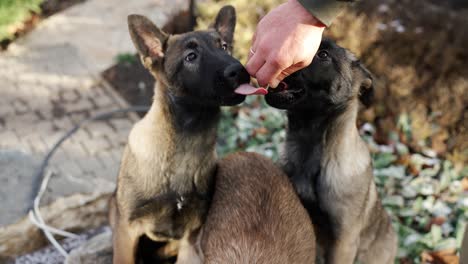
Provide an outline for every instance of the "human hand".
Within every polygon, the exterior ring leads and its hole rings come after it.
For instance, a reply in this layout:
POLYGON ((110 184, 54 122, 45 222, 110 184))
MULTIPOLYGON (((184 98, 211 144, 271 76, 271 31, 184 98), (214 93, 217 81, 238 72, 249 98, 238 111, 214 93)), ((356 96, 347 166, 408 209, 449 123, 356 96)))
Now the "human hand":
POLYGON ((303 68, 310 64, 320 44, 325 25, 318 20, 313 16, 296 0, 289 0, 285 3, 280 5, 271 11, 258 23, 251 50, 246 67, 250 75, 255 77, 260 85, 265 86, 268 84, 274 88, 287 76, 298 70, 303 68))

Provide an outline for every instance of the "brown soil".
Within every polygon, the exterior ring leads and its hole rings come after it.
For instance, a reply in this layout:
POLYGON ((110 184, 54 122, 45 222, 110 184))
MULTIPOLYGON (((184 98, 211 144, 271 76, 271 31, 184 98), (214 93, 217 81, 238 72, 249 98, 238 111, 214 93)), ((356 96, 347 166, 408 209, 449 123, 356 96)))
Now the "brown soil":
POLYGON ((16 39, 24 35, 33 29, 41 20, 76 4, 84 2, 87 0, 46 0, 40 6, 41 10, 40 14, 32 12, 31 17, 27 20, 20 26, 16 30, 12 39, 6 39, 0 41, 0 50, 6 50, 9 44, 16 39))
POLYGON ((454 9, 441 5, 434 5, 424 0, 404 0, 400 1, 386 0, 361 2, 345 11, 328 31, 329 36, 337 40, 339 44, 350 49, 359 56, 377 77, 378 83, 376 90, 376 105, 365 113, 365 121, 375 122, 383 134, 396 130, 396 118, 402 114, 408 114, 412 132, 401 136, 413 149, 420 150, 424 145, 460 164, 466 163, 468 146, 467 126, 468 122, 468 51, 465 46, 468 41, 468 9, 454 9))
MULTIPOLYGON (((117 91, 124 99, 132 105, 141 105, 150 106, 154 92, 153 90, 155 82, 154 78, 142 65, 139 61, 139 57, 135 55, 134 60, 130 61, 120 62, 106 70, 102 74, 103 78, 107 80, 117 91)), ((191 0, 189 9, 174 15, 171 20, 162 27, 164 31, 171 34, 178 34, 190 31, 194 29, 195 25, 194 6, 193 7, 194 1, 191 0)), ((144 115, 144 113, 140 113, 140 115, 144 115)))
POLYGON ((107 80, 126 101, 132 105, 145 105, 147 106, 151 104, 154 91, 153 90, 155 79, 142 65, 139 61, 139 57, 135 55, 135 62, 120 62, 106 70, 102 74, 103 78, 107 80))

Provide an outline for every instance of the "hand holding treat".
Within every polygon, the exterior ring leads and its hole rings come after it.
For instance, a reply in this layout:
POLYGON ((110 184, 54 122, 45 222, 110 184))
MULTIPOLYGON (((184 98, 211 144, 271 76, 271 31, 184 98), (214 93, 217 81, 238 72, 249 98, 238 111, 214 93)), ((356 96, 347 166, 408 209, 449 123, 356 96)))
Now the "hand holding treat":
POLYGON ((287 2, 277 7, 267 14, 259 23, 255 33, 246 68, 250 75, 256 77, 260 86, 264 86, 268 85, 275 89, 281 81, 287 76, 298 70, 303 68, 310 64, 317 50, 320 43, 325 25, 317 19, 303 6, 296 0, 288 0, 287 2))

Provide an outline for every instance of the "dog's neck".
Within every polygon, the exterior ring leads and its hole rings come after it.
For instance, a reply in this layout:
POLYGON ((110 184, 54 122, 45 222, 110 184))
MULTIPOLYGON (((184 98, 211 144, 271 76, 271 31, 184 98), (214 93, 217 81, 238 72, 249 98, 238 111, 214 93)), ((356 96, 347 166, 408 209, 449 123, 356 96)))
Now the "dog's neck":
POLYGON ((195 134, 203 134, 205 130, 206 132, 216 127, 220 118, 220 108, 216 106, 206 106, 187 98, 170 94, 167 94, 168 107, 170 111, 174 128, 178 134, 189 136, 195 134))
POLYGON ((152 119, 151 125, 155 127, 163 126, 167 132, 177 138, 177 143, 184 139, 193 140, 196 138, 205 138, 213 135, 213 131, 217 131, 217 126, 220 119, 220 106, 207 106, 199 103, 192 99, 170 93, 171 88, 166 88, 163 84, 157 83, 155 88, 152 106, 148 113, 148 118, 152 119))
POLYGON ((195 181, 214 170, 216 159, 215 145, 216 141, 217 124, 220 117, 220 109, 207 109, 190 104, 176 97, 169 96, 163 87, 156 87, 152 105, 145 117, 136 124, 129 135, 129 146, 136 159, 141 165, 140 175, 146 179, 149 188, 155 184, 168 184, 173 191, 182 188, 192 188, 195 181), (179 186, 171 186, 175 182, 179 186), (159 183, 150 183, 155 180, 159 183))
POLYGON ((307 173, 306 178, 311 181, 320 175, 327 174, 353 174, 361 172, 366 169, 369 162, 368 153, 365 145, 360 137, 356 124, 358 109, 358 102, 356 101, 351 103, 345 108, 325 113, 308 113, 305 111, 288 111, 288 131, 286 141, 286 163, 285 168, 288 174, 292 177, 297 176, 303 178, 305 172, 307 173), (331 170, 326 172, 323 170, 331 170))
POLYGON ((354 109, 342 108, 330 110, 318 109, 313 108, 311 109, 298 109, 288 110, 287 113, 288 118, 287 141, 288 145, 295 144, 302 146, 298 152, 302 154, 305 158, 309 156, 312 151, 314 151, 321 154, 325 145, 330 141, 330 134, 332 134, 335 138, 344 136, 345 135, 330 132, 334 131, 338 131, 342 128, 346 127, 346 130, 357 130, 354 124, 356 120, 354 109))

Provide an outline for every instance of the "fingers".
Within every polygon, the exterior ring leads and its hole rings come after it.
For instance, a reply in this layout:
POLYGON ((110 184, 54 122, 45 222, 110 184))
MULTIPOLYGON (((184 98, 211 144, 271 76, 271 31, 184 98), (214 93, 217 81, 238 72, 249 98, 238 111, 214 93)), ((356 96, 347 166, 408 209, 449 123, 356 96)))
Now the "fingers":
POLYGON ((283 71, 275 78, 278 82, 278 84, 282 81, 287 77, 290 75, 290 74, 285 71, 283 71))
POLYGON ((288 76, 297 71, 305 67, 310 63, 306 62, 300 62, 293 65, 289 65, 289 62, 276 54, 272 59, 265 60, 261 50, 258 52, 250 52, 250 57, 246 66, 246 68, 250 75, 255 77, 260 85, 266 87, 264 86, 269 85, 273 88, 276 88, 281 81, 288 76))
POLYGON ((295 72, 300 70, 308 66, 311 62, 312 61, 308 62, 303 61, 295 64, 280 72, 279 75, 274 79, 278 80, 278 83, 285 79, 285 78, 289 76, 295 72))
POLYGON ((250 48, 247 60, 247 64, 251 58, 255 53, 256 48, 253 47, 256 47, 256 39, 257 33, 255 32, 252 38, 252 41, 251 48, 250 48))
POLYGON ((304 68, 308 66, 310 64, 305 62, 301 62, 293 65, 282 71, 276 78, 280 82, 284 79, 289 76, 295 72, 304 68))
POLYGON ((292 55, 287 52, 273 52, 269 45, 263 46, 257 42, 257 32, 253 35, 252 46, 249 51, 247 63, 245 67, 249 74, 257 79, 259 85, 263 86, 270 85, 271 88, 276 88, 283 79, 296 71, 306 66, 309 63, 301 62, 292 65, 292 55))
POLYGON ((254 48, 255 33, 254 35, 254 39, 253 37, 252 45, 249 51, 249 53, 247 59, 247 64, 251 58, 255 53, 253 46, 254 48))
POLYGON ((285 52, 278 52, 273 54, 262 67, 257 73, 256 77, 260 84, 270 84, 271 87, 276 88, 280 81, 285 78, 283 73, 286 69, 290 67, 291 61, 287 53, 285 52))
POLYGON ((276 79, 276 75, 277 76, 281 73, 281 69, 277 67, 275 67, 270 63, 267 62, 259 69, 256 75, 256 78, 258 82, 261 86, 265 86, 269 84, 271 87, 276 88, 280 81, 276 79))
POLYGON ((279 81, 274 80, 274 77, 280 73, 280 69, 271 63, 268 63, 265 59, 267 56, 268 52, 265 52, 265 49, 259 48, 257 50, 258 45, 257 40, 257 33, 256 31, 252 39, 252 46, 249 51, 247 63, 245 67, 249 74, 257 79, 258 84, 261 86, 265 86, 269 84, 273 87, 275 87, 278 85, 279 81))
POLYGON ((248 61, 245 67, 248 72, 251 76, 253 76, 257 77, 257 73, 262 66, 263 66, 265 62, 264 58, 261 54, 261 52, 256 52, 253 50, 254 53, 250 52, 248 61))
POLYGON ((246 66, 246 68, 250 75, 255 77, 260 85, 263 86, 270 85, 271 87, 276 88, 280 81, 284 78, 281 74, 285 67, 282 65, 286 65, 286 63, 283 63, 276 58, 265 61, 264 57, 261 51, 255 52, 250 57, 246 66))
POLYGON ((250 48, 247 60, 247 64, 251 58, 255 53, 252 48, 250 48))

